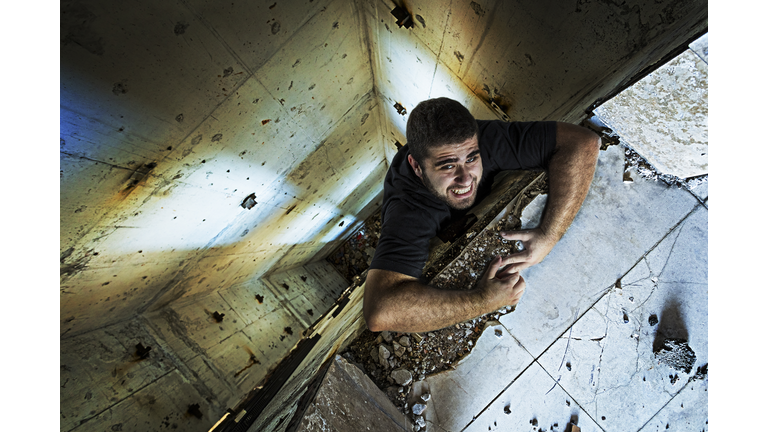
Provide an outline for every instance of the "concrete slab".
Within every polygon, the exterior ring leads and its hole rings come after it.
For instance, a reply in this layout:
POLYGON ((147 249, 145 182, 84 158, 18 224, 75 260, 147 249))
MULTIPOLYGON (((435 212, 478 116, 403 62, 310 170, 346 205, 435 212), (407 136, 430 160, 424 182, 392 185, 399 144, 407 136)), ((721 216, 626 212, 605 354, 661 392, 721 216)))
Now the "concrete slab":
POLYGON ((136 319, 127 322, 110 326, 61 341, 60 349, 60 427, 62 431, 69 431, 130 396, 149 383, 159 379, 173 370, 168 358, 152 337, 136 319), (137 343, 150 350, 144 359, 137 355, 137 343))
POLYGON ((471 353, 455 365, 455 370, 445 371, 425 379, 427 385, 432 396, 425 414, 428 426, 426 430, 443 431, 460 431, 500 393, 534 360, 501 325, 491 325, 486 328, 471 353), (497 336, 496 330, 500 330, 501 336, 497 336))
POLYGON ((147 306, 157 292, 173 282, 183 268, 176 263, 163 262, 163 258, 156 254, 147 254, 157 260, 144 263, 117 267, 86 268, 70 278, 63 278, 60 287, 60 335, 67 338, 109 325, 117 320, 125 320, 131 318, 137 310, 147 306))
POLYGON ((701 380, 692 381, 684 388, 661 410, 647 423, 643 427, 639 432, 651 432, 662 431, 667 432, 690 431, 708 431, 708 377, 701 380))
MULTIPOLYGON (((665 406, 696 372, 696 367, 707 364, 707 209, 699 207, 644 258, 621 280, 621 287, 615 287, 574 324, 573 329, 557 340, 538 360, 541 364, 605 431, 637 430, 665 406), (696 360, 689 372, 678 370, 658 361, 654 353, 654 348, 667 338, 685 339, 696 354, 696 360)), ((699 406, 693 419, 707 409, 699 406)))
POLYGON ((326 431, 330 430, 343 432, 372 431, 411 431, 412 427, 404 414, 400 413, 382 391, 361 371, 337 355, 331 364, 317 393, 307 409, 296 431, 326 431))
POLYGON ((596 109, 595 113, 628 144, 660 172, 684 178, 702 175, 708 173, 708 65, 690 49, 680 55, 596 109))
POLYGON ((542 194, 535 197, 523 210, 520 218, 521 220, 521 229, 532 229, 538 227, 547 201, 547 194, 542 194))
POLYGON ((538 363, 534 363, 487 407, 463 432, 471 432, 541 430, 559 432, 567 431, 571 422, 580 427, 582 432, 603 430, 589 416, 553 379, 538 363))
POLYGON ((173 370, 155 380, 148 382, 141 388, 116 404, 98 414, 75 429, 61 429, 68 431, 76 430, 121 431, 138 431, 157 432, 167 430, 180 430, 194 432, 206 432, 218 419, 218 414, 197 391, 192 383, 177 370, 173 370))
POLYGON ((248 282, 232 286, 219 292, 224 301, 236 310, 246 324, 250 324, 259 320, 263 320, 266 316, 274 311, 282 308, 277 297, 272 292, 259 278, 248 282))
POLYGON ((262 67, 255 71, 255 75, 277 101, 285 107, 291 121, 311 130, 317 140, 324 139, 333 127, 360 98, 370 92, 373 84, 368 52, 365 47, 355 2, 347 0, 336 0, 326 3, 321 12, 314 15, 296 33, 292 41, 282 46, 262 67), (319 80, 319 75, 325 78, 319 80))
POLYGON ((708 33, 707 33, 689 45, 689 48, 705 62, 708 64, 708 33))
POLYGON ((614 146, 600 153, 596 174, 589 193, 579 213, 566 234, 545 259, 539 264, 523 271, 527 286, 526 293, 514 312, 499 319, 534 357, 538 356, 582 314, 591 306, 650 249, 697 205, 698 201, 685 190, 667 186, 662 182, 638 180, 631 184, 623 184, 622 177, 624 164, 622 148, 614 146))
POLYGON ((689 187, 694 195, 705 201, 708 199, 708 176, 700 179, 692 179, 687 182, 689 187))

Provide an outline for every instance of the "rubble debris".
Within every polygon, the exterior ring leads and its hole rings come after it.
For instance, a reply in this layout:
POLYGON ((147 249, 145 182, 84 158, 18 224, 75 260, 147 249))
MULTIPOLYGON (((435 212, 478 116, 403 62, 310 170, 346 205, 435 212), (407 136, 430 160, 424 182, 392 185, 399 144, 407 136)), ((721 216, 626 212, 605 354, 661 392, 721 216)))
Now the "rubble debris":
POLYGON ((427 406, 426 404, 420 403, 415 403, 411 409, 412 413, 416 416, 420 415, 426 410, 427 406))
POLYGON ((664 340, 662 345, 656 350, 654 350, 654 354, 659 363, 664 363, 672 368, 689 374, 696 359, 695 352, 690 348, 685 340, 673 338, 669 338, 664 340))
POLYGON ((695 374, 691 379, 692 381, 704 379, 706 376, 708 372, 708 363, 701 366, 697 367, 695 374))
POLYGON ((426 426, 426 422, 423 416, 419 415, 420 416, 416 416, 414 420, 414 424, 419 427, 419 429, 423 428, 426 426))
POLYGON ((345 242, 334 251, 330 253, 326 260, 331 264, 351 283, 356 276, 360 276, 369 266, 376 248, 381 228, 381 212, 377 211, 365 220, 364 225, 345 242))
POLYGON ((379 361, 383 368, 385 369, 389 368, 389 364, 388 360, 391 355, 390 351, 387 347, 382 344, 383 345, 379 345, 378 351, 378 355, 379 361))
POLYGON ((411 372, 406 369, 399 368, 401 369, 394 369, 390 375, 393 380, 400 386, 406 386, 412 382, 412 376, 411 372))
MULTIPOLYGON (((489 322, 497 324, 500 317, 515 310, 515 306, 508 306, 482 316, 441 329, 425 333, 371 332, 366 329, 346 348, 363 367, 371 379, 383 392, 396 382, 388 371, 405 369, 411 372, 413 384, 423 380, 428 376, 454 368, 454 364, 469 354, 489 322), (384 345, 390 357, 383 358, 383 353, 379 348, 384 345)), ((479 232, 473 233, 471 243, 456 256, 447 254, 436 260, 425 272, 423 276, 430 284, 445 289, 464 290, 471 289, 484 272, 490 260, 498 254, 507 255, 514 252, 515 242, 506 240, 499 235, 499 231, 521 229, 520 220, 516 210, 479 232), (444 267, 449 271, 441 272, 444 267)), ((380 211, 366 219, 363 228, 352 234, 351 238, 326 258, 340 273, 353 280, 367 268, 376 246, 381 227, 380 211)), ((538 194, 547 191, 546 177, 535 186, 519 201, 520 211, 538 194)), ((406 403, 407 390, 387 393, 394 405, 404 413, 408 411, 406 403)), ((503 337, 503 329, 499 328, 493 331, 499 337, 503 337)))
POLYGON ((392 342, 394 354, 398 357, 402 357, 405 353, 406 352, 406 348, 401 345, 397 342, 394 341, 392 342))
POLYGON ((649 325, 654 326, 659 323, 658 317, 654 314, 653 314, 648 318, 649 325))
POLYGON ((640 177, 646 180, 657 181, 661 181, 670 186, 676 187, 679 189, 684 189, 691 190, 703 184, 708 182, 708 174, 687 178, 682 178, 669 174, 663 174, 657 171, 644 157, 628 146, 622 143, 625 154, 625 161, 624 176, 625 182, 632 182, 631 177, 627 180, 628 175, 631 171, 635 171, 640 177))

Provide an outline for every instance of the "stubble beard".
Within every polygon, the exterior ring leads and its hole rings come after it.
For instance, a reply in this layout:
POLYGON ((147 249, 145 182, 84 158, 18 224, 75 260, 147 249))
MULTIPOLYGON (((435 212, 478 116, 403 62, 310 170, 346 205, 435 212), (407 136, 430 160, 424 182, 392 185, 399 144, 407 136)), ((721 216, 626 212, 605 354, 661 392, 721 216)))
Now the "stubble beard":
POLYGON ((425 174, 422 178, 423 183, 430 193, 437 198, 442 201, 451 208, 455 210, 466 210, 474 205, 477 195, 477 182, 475 178, 473 178, 473 195, 457 202, 449 199, 448 195, 451 191, 446 191, 441 194, 434 186, 425 174))

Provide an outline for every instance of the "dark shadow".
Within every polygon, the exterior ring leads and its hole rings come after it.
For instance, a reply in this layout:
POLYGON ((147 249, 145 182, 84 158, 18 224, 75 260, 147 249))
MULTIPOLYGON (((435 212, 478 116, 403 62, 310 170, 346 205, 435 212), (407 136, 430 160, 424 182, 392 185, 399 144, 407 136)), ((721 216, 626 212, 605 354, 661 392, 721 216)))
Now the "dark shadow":
POLYGON ((680 303, 675 297, 668 299, 661 313, 658 317, 659 322, 653 344, 653 351, 658 352, 663 346, 666 339, 676 339, 688 341, 688 333, 683 315, 680 309, 680 303))
POLYGON ((573 432, 581 430, 577 427, 578 423, 578 415, 576 414, 572 414, 570 420, 567 424, 564 430, 564 432, 573 432))

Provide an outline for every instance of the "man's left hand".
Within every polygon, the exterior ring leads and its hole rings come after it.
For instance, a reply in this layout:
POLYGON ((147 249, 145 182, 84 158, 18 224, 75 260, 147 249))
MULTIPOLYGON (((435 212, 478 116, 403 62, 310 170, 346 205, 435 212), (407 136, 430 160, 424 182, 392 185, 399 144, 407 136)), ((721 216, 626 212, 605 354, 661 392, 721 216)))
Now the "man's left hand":
POLYGON ((524 247, 523 251, 513 253, 504 258, 502 265, 508 265, 508 267, 504 268, 505 272, 518 272, 541 262, 548 254, 557 243, 557 239, 550 239, 541 228, 534 228, 534 229, 515 231, 503 231, 499 233, 503 239, 513 241, 517 240, 521 241, 524 247))

